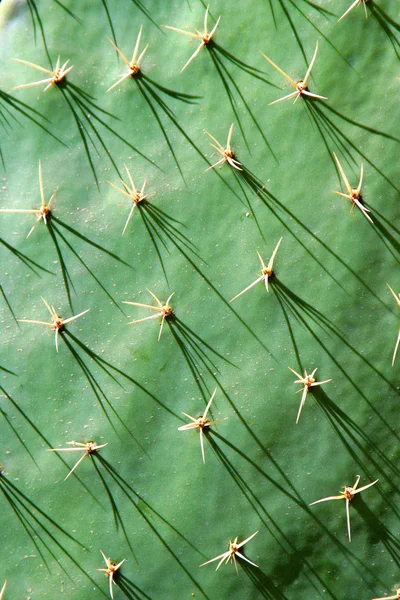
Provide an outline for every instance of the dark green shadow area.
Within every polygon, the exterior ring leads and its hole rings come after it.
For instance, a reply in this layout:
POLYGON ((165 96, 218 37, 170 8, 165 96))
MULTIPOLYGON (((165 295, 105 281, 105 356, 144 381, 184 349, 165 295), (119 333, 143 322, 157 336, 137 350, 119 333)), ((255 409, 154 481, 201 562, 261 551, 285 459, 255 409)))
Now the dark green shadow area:
POLYGON ((73 242, 69 241, 64 232, 65 231, 88 244, 89 248, 95 249, 100 251, 120 264, 131 269, 134 268, 114 253, 106 249, 78 231, 52 214, 50 218, 48 216, 48 230, 53 242, 59 260, 61 272, 70 308, 73 311, 72 294, 75 290, 72 278, 61 245, 62 242, 73 256, 86 270, 114 305, 125 315, 122 309, 105 286, 96 275, 94 267, 90 267, 75 248, 73 242))
POLYGON ((214 361, 219 360, 235 368, 239 368, 236 365, 213 348, 181 320, 175 314, 167 320, 171 332, 181 351, 190 371, 203 399, 207 403, 211 394, 206 382, 207 376, 211 376, 219 386, 218 376, 221 371, 214 361))
MULTIPOLYGON (((259 448, 263 451, 267 463, 274 467, 288 487, 286 488, 262 469, 259 462, 255 462, 237 446, 218 433, 214 429, 204 430, 205 437, 219 460, 250 505, 274 539, 281 547, 296 563, 299 570, 306 568, 308 572, 307 576, 317 593, 322 588, 326 590, 333 599, 339 600, 335 594, 330 591, 329 585, 320 575, 307 558, 312 552, 312 545, 308 547, 308 541, 304 542, 305 546, 301 549, 297 548, 290 537, 275 523, 266 509, 265 505, 253 490, 251 483, 247 483, 239 470, 235 468, 216 439, 251 466, 260 476, 271 484, 289 500, 294 503, 306 513, 338 549, 352 565, 362 579, 370 583, 372 577, 376 576, 368 563, 363 563, 347 544, 342 543, 335 535, 331 533, 323 520, 319 519, 317 514, 311 510, 272 455, 243 418, 221 386, 222 391, 238 417, 259 448), (315 584, 311 578, 311 573, 319 583, 315 584), (275 527, 275 532, 271 528, 271 523, 275 527)), ((286 562, 283 571, 287 579, 288 573, 286 562)))
MULTIPOLYGON (((346 348, 352 352, 359 362, 363 364, 374 373, 391 389, 397 393, 397 390, 393 383, 378 369, 359 351, 351 345, 347 339, 323 314, 286 287, 276 276, 271 283, 271 287, 274 291, 283 310, 286 314, 285 319, 287 323, 289 319, 303 327, 310 333, 312 338, 316 341, 360 396, 367 404, 369 408, 388 430, 393 435, 399 440, 399 435, 393 427, 382 415, 361 389, 350 372, 348 363, 342 364, 327 347, 319 336, 318 330, 332 335, 338 339, 346 348)), ((292 327, 289 334, 294 335, 294 327, 292 327)), ((299 361, 299 367, 302 368, 302 366, 299 361)))
MULTIPOLYGON (((266 509, 265 504, 252 489, 252 485, 246 482, 244 478, 231 462, 214 438, 226 445, 234 452, 246 460, 259 474, 273 485, 291 501, 304 510, 331 539, 339 549, 353 565, 357 562, 356 557, 351 554, 347 548, 331 535, 323 522, 316 518, 307 505, 299 497, 296 492, 295 496, 283 488, 278 482, 274 480, 256 463, 247 457, 236 447, 212 429, 208 436, 209 443, 221 463, 238 487, 240 492, 246 499, 274 540, 289 557, 295 557, 297 575, 304 570, 304 575, 317 595, 322 586, 333 600, 339 600, 330 589, 329 583, 322 577, 307 558, 307 553, 300 551, 295 545, 293 541, 273 519, 266 509)), ((286 562, 281 574, 280 580, 284 579, 285 584, 289 585, 296 578, 295 571, 288 571, 286 562)), ((274 590, 268 584, 266 591, 270 593, 274 590)), ((276 595, 271 598, 280 598, 283 596, 276 595)), ((277 594, 281 593, 275 590, 277 594)))
POLYGON ((280 213, 284 213, 299 226, 314 240, 321 246, 344 268, 372 295, 381 306, 387 308, 385 304, 372 288, 368 286, 364 278, 348 264, 333 250, 329 244, 325 242, 310 229, 307 225, 279 200, 276 196, 271 193, 258 177, 242 164, 243 171, 234 171, 237 180, 247 200, 248 206, 252 211, 250 200, 245 194, 246 188, 256 195, 272 213, 312 259, 316 261, 319 267, 346 293, 347 293, 338 279, 334 274, 327 269, 323 262, 316 258, 314 254, 293 231, 283 218, 280 213))
POLYGON ((86 355, 94 364, 98 368, 102 371, 115 383, 121 388, 125 388, 117 376, 121 377, 141 390, 158 405, 172 415, 179 418, 178 415, 135 379, 119 368, 97 354, 89 348, 70 332, 64 329, 60 336, 73 356, 85 377, 101 408, 108 422, 118 436, 118 432, 111 419, 113 415, 117 420, 141 448, 139 443, 133 435, 126 423, 122 420, 117 411, 114 407, 111 400, 92 370, 90 364, 86 363, 82 354, 86 355))
MULTIPOLYGON (((241 560, 238 561, 240 569, 244 572, 255 587, 260 595, 260 598, 268 600, 288 600, 286 595, 282 593, 272 580, 261 568, 257 568, 241 560)), ((289 572, 293 573, 292 568, 289 572)), ((295 565, 292 565, 293 568, 295 565)))
POLYGON ((362 130, 382 138, 400 144, 400 139, 394 136, 353 120, 332 107, 328 103, 309 101, 308 99, 303 104, 321 136, 324 145, 332 162, 334 165, 339 177, 338 169, 333 156, 333 152, 339 150, 342 154, 346 156, 348 161, 355 163, 356 161, 352 153, 352 151, 361 157, 367 163, 376 170, 396 192, 400 192, 400 188, 386 176, 375 163, 356 147, 353 141, 343 133, 342 128, 343 123, 349 124, 362 130))
POLYGON ((94 155, 100 156, 100 152, 92 138, 96 139, 99 145, 103 150, 117 173, 120 177, 120 175, 116 162, 107 145, 107 140, 103 137, 100 127, 111 134, 153 166, 159 168, 155 163, 141 152, 138 148, 134 146, 122 135, 118 133, 116 127, 112 127, 106 122, 106 118, 112 119, 116 122, 121 121, 116 116, 100 107, 96 102, 96 98, 74 84, 64 80, 56 86, 61 92, 75 122, 80 138, 82 142, 88 163, 96 184, 99 187, 98 179, 94 162, 94 155))
POLYGON ((140 516, 150 528, 160 542, 183 571, 204 598, 208 599, 208 597, 202 588, 165 539, 159 529, 154 522, 154 515, 165 525, 170 529, 183 541, 190 546, 192 550, 203 556, 191 542, 157 511, 138 493, 133 488, 114 468, 114 467, 100 455, 95 457, 101 464, 104 470, 111 480, 121 491, 128 499, 132 507, 136 509, 140 516))
POLYGON ((373 0, 369 0, 365 5, 370 14, 380 26, 382 30, 388 39, 397 57, 400 59, 400 24, 387 14, 382 7, 373 0))
POLYGON ((140 72, 134 77, 134 81, 150 111, 154 117, 157 123, 172 157, 185 185, 186 183, 183 172, 180 165, 176 154, 161 118, 163 116, 168 119, 201 157, 206 160, 200 149, 185 130, 173 110, 166 104, 165 97, 171 98, 176 101, 185 103, 190 105, 197 104, 200 96, 191 95, 183 93, 167 88, 140 72))
MULTIPOLYGON (((384 479, 388 484, 392 483, 394 477, 400 477, 400 470, 397 464, 382 452, 373 439, 366 433, 365 429, 360 426, 331 400, 326 393, 321 387, 317 387, 312 393, 315 400, 327 418, 338 437, 353 460, 371 479, 384 479), (363 460, 357 452, 357 449, 364 458, 363 460), (375 468, 372 471, 369 465, 371 465, 375 468)), ((400 513, 394 505, 392 507, 398 518, 400 518, 400 513)))
POLYGON ((398 536, 392 533, 374 513, 360 494, 353 499, 352 504, 353 512, 357 512, 357 518, 361 517, 365 523, 365 527, 368 532, 369 542, 374 546, 381 543, 395 565, 399 568, 400 566, 400 542, 398 536))
MULTIPOLYGON (((312 542, 305 539, 302 550, 296 546, 290 536, 283 531, 274 521, 266 509, 264 504, 253 491, 251 484, 247 483, 239 472, 232 464, 214 438, 223 443, 247 462, 264 478, 272 484, 291 501, 304 511, 314 522, 318 526, 319 530, 329 537, 330 541, 343 555, 344 559, 349 561, 362 579, 370 582, 371 578, 375 576, 370 565, 363 563, 347 544, 342 543, 335 535, 331 533, 323 520, 319 519, 315 512, 304 502, 287 477, 279 468, 271 456, 270 460, 283 476, 286 482, 296 495, 289 492, 275 480, 270 477, 260 466, 249 458, 234 445, 211 429, 207 438, 211 446, 224 467, 248 502, 274 539, 291 559, 296 563, 298 572, 307 569, 305 575, 317 593, 321 588, 325 589, 332 599, 339 600, 337 596, 330 590, 329 582, 325 581, 321 575, 313 566, 308 556, 312 554, 312 542), (270 528, 272 523, 276 531, 270 528), (317 584, 313 581, 312 577, 316 578, 317 584)), ((281 575, 288 586, 295 578, 293 571, 288 571, 286 562, 282 567, 281 575)))
POLYGON ((67 577, 73 582, 73 578, 61 560, 62 556, 67 559, 86 577, 87 577, 93 586, 101 591, 97 584, 83 568, 78 560, 74 557, 72 553, 67 547, 68 542, 72 542, 84 549, 85 547, 80 541, 70 534, 34 503, 4 475, 4 470, 0 474, 0 490, 5 498, 20 524, 25 531, 34 546, 47 570, 51 572, 49 564, 49 559, 53 559, 59 566, 67 577), (62 536, 62 542, 59 538, 60 533, 62 536))
POLYGON ((183 223, 170 216, 163 210, 144 199, 138 206, 142 219, 158 258, 166 280, 168 284, 168 279, 165 262, 162 253, 162 247, 169 255, 169 244, 172 244, 184 257, 188 251, 193 259, 199 259, 203 264, 207 264, 198 252, 196 247, 180 228, 187 229, 183 223))
MULTIPOLYGON (((64 146, 67 147, 62 140, 52 133, 45 124, 51 122, 38 111, 7 93, 1 90, 0 91, 0 125, 6 134, 12 131, 14 122, 21 125, 17 115, 21 115, 28 119, 51 137, 64 146)), ((5 162, 0 143, 0 160, 3 165, 5 169, 5 162)))
POLYGON ((226 63, 230 63, 236 68, 241 70, 253 77, 273 87, 278 87, 264 77, 265 73, 260 70, 250 66, 240 60, 220 46, 211 40, 207 47, 216 70, 229 102, 244 141, 250 154, 251 148, 246 137, 240 114, 238 110, 238 105, 242 103, 245 112, 249 115, 252 121, 268 149, 276 160, 276 157, 268 140, 264 133, 247 100, 244 92, 240 89, 236 79, 228 70, 226 63))
POLYGON ((120 590, 124 593, 128 600, 151 600, 153 599, 149 596, 131 580, 121 573, 119 573, 118 579, 115 579, 116 584, 120 590))

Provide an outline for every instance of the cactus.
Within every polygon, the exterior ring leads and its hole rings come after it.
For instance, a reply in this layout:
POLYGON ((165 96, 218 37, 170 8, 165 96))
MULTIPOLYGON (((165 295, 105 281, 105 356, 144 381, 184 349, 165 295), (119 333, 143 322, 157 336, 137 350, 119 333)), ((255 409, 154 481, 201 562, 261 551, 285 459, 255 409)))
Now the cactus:
POLYGON ((366 599, 393 595, 399 586, 398 493, 398 338, 398 199, 400 28, 397 1, 375 0, 324 6, 311 2, 247 0, 237 3, 172 0, 103 0, 97 3, 50 0, 3 0, 0 5, 2 76, 0 81, 2 274, 0 279, 2 304, 1 466, 1 599, 11 598, 222 599, 265 598, 283 600, 354 596, 366 599), (343 486, 352 539, 343 503, 321 502, 343 486))

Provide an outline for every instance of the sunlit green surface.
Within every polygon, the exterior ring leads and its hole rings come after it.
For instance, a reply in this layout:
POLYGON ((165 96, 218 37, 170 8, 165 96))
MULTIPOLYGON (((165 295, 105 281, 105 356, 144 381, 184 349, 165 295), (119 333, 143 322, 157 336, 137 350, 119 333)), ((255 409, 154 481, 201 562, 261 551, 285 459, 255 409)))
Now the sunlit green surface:
MULTIPOLYGON (((64 1, 63 6, 49 0, 35 4, 1 2, 2 91, 37 111, 37 124, 1 98, 2 121, 2 208, 37 208, 40 204, 38 161, 42 162, 45 200, 58 188, 50 229, 42 223, 25 239, 36 218, 33 214, 1 214, 4 242, 52 273, 34 266, 36 274, 10 248, 2 247, 4 389, 11 399, 1 399, 4 478, 20 491, 13 494, 3 479, 2 528, 2 577, 8 581, 5 597, 93 599, 109 595, 100 550, 117 562, 125 558, 122 584, 128 598, 291 599, 361 597, 391 595, 398 584, 398 364, 390 365, 400 322, 387 282, 398 292, 398 104, 399 48, 372 13, 367 21, 360 6, 337 25, 346 6, 327 7, 338 15, 327 15, 308 4, 274 3, 275 26, 269 2, 213 3, 209 26, 221 15, 214 46, 202 50, 181 76, 179 72, 197 46, 197 41, 156 26, 202 27, 205 5, 186 1, 82 3, 64 1), (304 75, 318 39, 320 44, 309 89, 329 98, 328 103, 283 102, 269 108, 267 104, 293 90, 259 53, 264 52, 296 81, 304 75), (49 68, 46 46, 54 66, 58 55, 74 64, 65 89, 10 89, 47 76, 9 58, 19 58, 49 68), (361 161, 364 165, 364 195, 375 225, 331 190, 341 190, 332 155, 335 150, 352 185, 357 185, 361 161), (205 442, 206 465, 202 464, 198 432, 177 431, 187 420, 180 411, 198 417, 216 387, 213 419, 228 417, 205 442), (111 36, 130 60, 141 24, 143 28, 141 49, 150 44, 142 64, 145 80, 128 80, 107 95, 106 91, 126 69, 106 38, 111 36), (244 551, 261 568, 236 569, 232 566, 198 565, 226 551, 228 540, 243 539, 260 530, 244 551), (351 504, 352 544, 347 542, 345 502, 309 503, 352 485, 360 473, 362 486, 379 477, 379 483, 351 504), (121 235, 132 204, 106 182, 120 186, 126 163, 138 188, 147 180, 148 210, 136 208, 125 235, 121 235), (159 343, 159 320, 127 325, 153 313, 121 302, 152 303, 146 287, 164 302, 171 293, 176 319, 166 323, 159 343), (226 164, 214 172, 203 172, 218 159, 204 128, 223 144, 233 122, 233 147, 246 172, 238 176, 226 164), (41 295, 66 319, 89 308, 90 312, 66 328, 57 354, 51 329, 13 319, 49 320, 41 295), (109 443, 96 458, 86 457, 73 476, 63 481, 81 454, 46 452, 73 440, 109 443), (230 305, 228 301, 259 276, 258 250, 266 262, 282 236, 268 296, 262 282, 230 305), (298 424, 294 424, 301 398, 288 367, 333 381, 309 393, 298 424), (68 538, 45 518, 49 517, 82 545, 68 538), (30 514, 28 500, 44 512, 30 514), (234 59, 263 72, 246 71, 234 59), (13 512, 9 499, 22 501, 13 512), (72 84, 92 97, 82 97, 72 84)), ((392 0, 381 7, 395 21, 397 4, 392 0)), ((125 595, 114 586, 115 599, 125 595)))

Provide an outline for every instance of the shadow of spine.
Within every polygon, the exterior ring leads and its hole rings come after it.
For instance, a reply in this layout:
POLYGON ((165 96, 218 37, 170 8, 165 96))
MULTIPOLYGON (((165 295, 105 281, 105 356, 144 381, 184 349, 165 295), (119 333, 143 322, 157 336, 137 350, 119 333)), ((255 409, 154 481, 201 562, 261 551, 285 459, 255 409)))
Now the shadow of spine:
POLYGON ((347 371, 336 356, 330 351, 326 345, 320 338, 317 332, 316 327, 329 333, 340 340, 348 350, 350 350, 364 365, 370 369, 391 389, 397 393, 396 389, 392 382, 360 352, 350 344, 350 343, 344 336, 322 313, 300 298, 275 277, 271 285, 272 288, 279 297, 281 302, 281 306, 285 308, 292 317, 306 329, 326 353, 339 370, 345 377, 367 404, 370 409, 388 430, 396 439, 400 439, 399 435, 367 397, 360 387, 347 371))
MULTIPOLYGON (((400 470, 396 464, 382 451, 364 429, 360 426, 331 400, 323 389, 317 388, 313 394, 318 404, 351 457, 362 469, 371 480, 375 478, 378 474, 380 479, 385 479, 388 484, 392 484, 393 476, 400 477, 400 470), (357 454, 356 449, 358 449, 368 462, 368 464, 357 454), (386 473, 385 468, 390 470, 392 474, 386 473), (372 472, 369 466, 371 464, 374 468, 372 472)), ((400 512, 393 504, 391 508, 400 519, 400 512)))
MULTIPOLYGON (((47 439, 39 429, 22 409, 19 405, 8 393, 3 386, 0 386, 0 391, 3 393, 4 397, 11 405, 22 417, 29 426, 39 437, 46 445, 50 449, 54 447, 47 439)), ((87 492, 97 504, 101 504, 99 502, 92 492, 90 488, 85 485, 79 477, 80 476, 76 475, 77 479, 87 492)), ((60 454, 56 453, 57 458, 61 461, 64 466, 69 469, 68 463, 64 460, 60 454)), ((24 447, 32 459, 36 466, 38 466, 36 461, 33 456, 31 452, 21 440, 21 443, 23 443, 24 447)))
POLYGON ((150 596, 149 596, 140 588, 123 574, 119 574, 119 577, 115 580, 116 584, 129 600, 152 600, 150 596))
POLYGON ((48 230, 51 237, 59 260, 61 272, 70 308, 73 310, 72 301, 72 292, 75 292, 75 287, 62 251, 60 242, 62 242, 75 258, 86 270, 114 305, 124 314, 124 312, 112 296, 105 286, 95 274, 94 269, 90 268, 77 251, 61 229, 62 228, 72 234, 77 238, 87 243, 91 247, 102 252, 112 259, 117 261, 121 265, 133 269, 133 267, 115 254, 101 246, 89 238, 51 214, 51 216, 48 220, 48 230))
POLYGON ((12 483, 6 477, 3 471, 0 474, 0 489, 12 510, 33 544, 46 567, 50 571, 49 565, 44 554, 45 550, 50 556, 60 567, 68 578, 73 580, 67 569, 62 563, 60 555, 56 555, 54 547, 58 549, 64 557, 68 559, 91 583, 95 588, 101 591, 98 585, 84 569, 81 564, 64 545, 68 541, 78 545, 83 549, 85 548, 83 544, 64 529, 53 519, 42 510, 12 483), (64 541, 63 543, 57 538, 58 534, 62 534, 64 541))
POLYGON ((132 486, 115 470, 113 466, 100 455, 97 455, 96 458, 101 464, 107 474, 115 484, 127 498, 153 532, 157 538, 182 570, 183 570, 197 590, 208 600, 208 597, 200 585, 170 546, 158 529, 153 521, 155 515, 163 523, 176 534, 179 538, 190 546, 194 550, 204 557, 194 545, 157 511, 138 493, 134 490, 132 486))
MULTIPOLYGON (((243 477, 230 461, 222 449, 212 437, 215 437, 237 453, 240 457, 245 459, 254 468, 266 479, 281 491, 285 496, 310 514, 308 507, 303 501, 289 493, 277 482, 268 475, 255 463, 228 441, 214 431, 210 431, 209 439, 210 444, 216 455, 241 492, 275 541, 286 554, 290 555, 294 553, 298 558, 298 567, 300 571, 300 564, 309 571, 305 576, 314 589, 317 594, 322 587, 327 590, 329 594, 332 598, 336 598, 330 590, 327 583, 307 559, 300 556, 299 552, 290 537, 280 528, 267 510, 263 501, 253 490, 251 485, 247 483, 243 477)), ((257 581, 255 573, 253 582, 260 592, 269 593, 275 592, 278 595, 265 597, 270 598, 283 598, 269 579, 268 583, 264 578, 264 574, 260 571, 259 575, 263 581, 257 581)), ((245 564, 240 560, 240 564, 243 568, 245 564)), ((256 571, 255 567, 251 567, 256 571)))
POLYGON ((382 7, 373 0, 369 0, 366 6, 370 13, 380 26, 392 46, 396 55, 400 60, 400 24, 387 14, 382 7))
MULTIPOLYGON (((235 171, 235 175, 239 185, 243 184, 249 188, 263 203, 272 213, 312 259, 316 261, 323 271, 345 292, 346 292, 339 280, 335 277, 305 244, 299 237, 287 224, 283 218, 279 213, 283 212, 300 227, 327 252, 361 284, 365 287, 368 292, 374 297, 379 304, 387 310, 387 306, 374 290, 367 285, 362 277, 325 242, 318 236, 298 217, 267 189, 265 185, 253 173, 244 166, 242 172, 235 171)), ((244 192, 243 185, 241 188, 244 192)))
POLYGON ((237 368, 235 364, 214 349, 182 321, 178 317, 174 316, 168 322, 171 332, 180 349, 203 399, 207 403, 210 396, 210 390, 206 383, 206 379, 205 374, 210 375, 217 385, 219 385, 218 376, 220 371, 214 360, 219 359, 231 366, 237 368))
POLYGON ((230 73, 224 61, 229 62, 249 75, 273 87, 278 87, 263 76, 267 75, 262 71, 243 62, 211 40, 208 46, 210 55, 227 96, 233 113, 238 124, 244 141, 249 152, 251 151, 237 107, 239 103, 237 97, 247 112, 265 144, 276 160, 276 157, 269 142, 238 84, 234 77, 230 73))
POLYGON ((95 98, 71 82, 64 82, 63 85, 59 84, 58 88, 62 94, 76 124, 95 183, 99 188, 99 184, 91 150, 91 146, 96 154, 100 154, 90 134, 90 131, 106 154, 118 175, 120 175, 117 165, 107 146, 107 144, 100 133, 98 126, 100 126, 110 133, 145 160, 157 168, 160 168, 136 147, 120 134, 103 119, 106 117, 112 118, 116 121, 121 121, 115 115, 103 109, 95 102, 95 98))
POLYGON ((86 354, 90 360, 114 382, 121 388, 125 389, 123 385, 116 377, 119 376, 131 383, 143 392, 165 410, 172 415, 179 418, 177 414, 162 402, 152 393, 135 379, 122 370, 94 352, 69 331, 65 330, 60 336, 73 356, 88 382, 90 387, 99 403, 102 410, 110 425, 118 436, 119 435, 111 419, 110 415, 107 411, 106 407, 141 448, 140 444, 136 439, 131 431, 113 406, 110 400, 101 385, 96 378, 94 374, 77 350, 79 350, 86 354))
MULTIPOLYGON (((43 122, 40 122, 39 118, 48 123, 51 122, 38 111, 4 91, 0 90, 0 126, 4 129, 5 133, 12 131, 12 121, 20 124, 16 116, 18 113, 37 125, 41 129, 65 147, 67 148, 67 145, 63 142, 48 129, 43 122)), ((0 160, 4 167, 6 166, 0 144, 0 160)))

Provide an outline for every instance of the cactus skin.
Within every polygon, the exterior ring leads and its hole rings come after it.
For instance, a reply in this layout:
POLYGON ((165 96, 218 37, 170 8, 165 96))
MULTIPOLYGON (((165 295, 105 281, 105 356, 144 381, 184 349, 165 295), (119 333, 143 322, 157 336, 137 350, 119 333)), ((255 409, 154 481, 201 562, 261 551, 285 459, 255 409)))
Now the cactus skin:
POLYGON ((1 213, 3 392, 1 399, 1 587, 7 578, 4 598, 93 599, 110 596, 101 551, 117 564, 126 559, 115 578, 114 598, 208 598, 302 600, 322 597, 343 598, 350 589, 361 599, 391 595, 398 585, 398 359, 390 365, 398 331, 398 313, 387 283, 398 293, 399 142, 398 99, 400 81, 398 7, 396 0, 367 2, 368 21, 361 6, 336 23, 348 7, 345 1, 327 9, 305 2, 242 0, 240 5, 217 0, 210 5, 209 28, 222 16, 212 42, 179 74, 198 42, 161 27, 202 28, 206 4, 200 0, 72 2, 2 0, 0 10, 2 70, 0 108, 2 186, 0 208, 35 208, 40 205, 38 162, 42 162, 46 199, 59 186, 48 228, 42 222, 26 240, 36 216, 22 213, 1 213), (317 38, 320 46, 308 86, 329 101, 267 104, 293 90, 259 53, 259 49, 297 81, 311 61, 317 38), (346 538, 346 518, 341 503, 323 503, 318 509, 309 503, 354 482, 359 473, 362 481, 380 481, 351 502, 351 545, 346 538), (34 69, 11 60, 15 57, 52 69, 59 56, 74 66, 61 87, 11 89, 40 78, 34 69), (231 564, 218 571, 198 566, 223 552, 228 540, 243 540, 258 530, 246 554, 259 568, 238 561, 239 577, 231 564), (206 465, 202 464, 198 436, 177 431, 186 421, 181 411, 198 418, 216 388, 210 419, 228 418, 204 435, 206 465), (164 302, 172 293, 173 318, 167 320, 158 343, 159 320, 127 325, 148 312, 122 302, 150 303, 147 288, 164 302), (125 70, 107 36, 130 58, 142 24, 143 74, 105 93, 125 70), (332 190, 343 191, 333 151, 354 188, 364 165, 363 197, 374 224, 332 190), (64 318, 91 310, 61 331, 57 355, 52 331, 15 320, 48 320, 41 296, 64 318), (139 190, 146 179, 146 198, 135 210, 123 237, 130 202, 106 181, 121 187, 126 164, 139 190), (204 130, 223 143, 233 122, 232 149, 244 172, 233 171, 228 164, 204 173, 219 157, 204 130), (260 275, 256 251, 266 260, 282 236, 267 294, 261 283, 229 305, 229 300, 260 275), (310 390, 297 426, 296 419, 300 398, 288 367, 333 382, 310 390), (80 455, 45 451, 94 440, 107 446, 85 458, 68 480, 63 481, 80 455))

